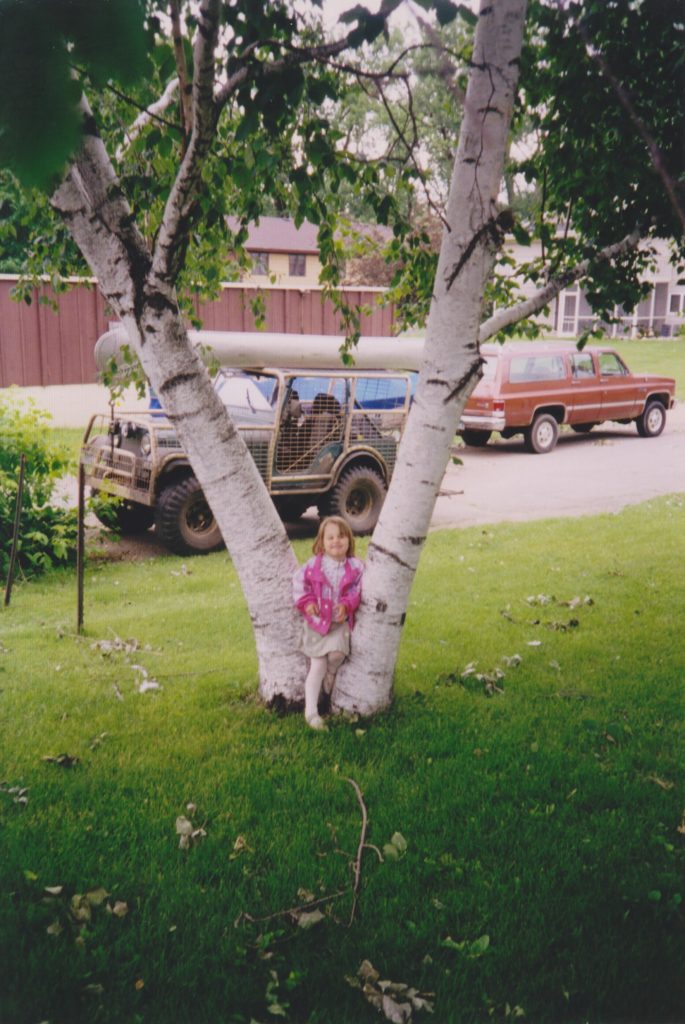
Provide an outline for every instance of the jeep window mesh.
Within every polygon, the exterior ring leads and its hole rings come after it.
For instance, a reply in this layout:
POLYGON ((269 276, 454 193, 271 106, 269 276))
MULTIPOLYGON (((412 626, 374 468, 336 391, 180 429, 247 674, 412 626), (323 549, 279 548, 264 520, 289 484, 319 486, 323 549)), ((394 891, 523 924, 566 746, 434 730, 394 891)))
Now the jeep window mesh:
POLYGON ((283 474, 325 475, 329 471, 341 451, 344 437, 347 401, 347 381, 343 378, 321 376, 317 377, 300 376, 292 378, 289 383, 283 407, 278 441, 276 449, 276 473, 283 474))

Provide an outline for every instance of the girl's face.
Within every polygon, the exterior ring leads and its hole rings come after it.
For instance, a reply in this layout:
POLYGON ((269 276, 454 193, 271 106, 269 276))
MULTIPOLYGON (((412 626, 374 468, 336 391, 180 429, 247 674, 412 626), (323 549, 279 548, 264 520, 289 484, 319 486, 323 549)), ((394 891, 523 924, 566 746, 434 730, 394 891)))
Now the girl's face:
POLYGON ((330 523, 325 526, 323 536, 323 543, 324 553, 335 560, 342 561, 346 558, 349 546, 349 540, 347 536, 341 532, 340 527, 335 523, 330 523))

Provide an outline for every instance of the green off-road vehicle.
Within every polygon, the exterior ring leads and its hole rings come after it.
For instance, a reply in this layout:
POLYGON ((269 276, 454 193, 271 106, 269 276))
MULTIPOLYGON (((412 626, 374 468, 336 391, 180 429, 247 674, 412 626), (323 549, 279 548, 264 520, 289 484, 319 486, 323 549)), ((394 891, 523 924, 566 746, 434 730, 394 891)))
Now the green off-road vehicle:
MULTIPOLYGON (((214 385, 241 433, 283 520, 293 521, 314 504, 322 515, 335 514, 344 517, 356 534, 369 534, 375 526, 392 473, 411 398, 412 374, 398 371, 320 370, 293 371, 262 369, 258 371, 221 370, 214 385)), ((113 513, 121 533, 143 532, 153 526, 165 546, 180 554, 209 552, 222 546, 221 534, 174 429, 161 410, 150 409, 149 413, 98 415, 91 418, 80 454, 86 483, 93 492, 119 497, 113 513)))

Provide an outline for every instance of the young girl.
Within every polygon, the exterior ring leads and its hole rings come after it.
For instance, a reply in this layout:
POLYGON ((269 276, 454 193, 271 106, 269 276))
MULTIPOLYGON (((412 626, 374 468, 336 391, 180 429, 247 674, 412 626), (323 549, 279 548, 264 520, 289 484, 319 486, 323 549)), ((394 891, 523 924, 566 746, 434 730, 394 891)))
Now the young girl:
POLYGON ((321 522, 313 548, 314 556, 295 573, 293 588, 295 604, 304 617, 302 650, 310 659, 310 668, 305 681, 305 719, 311 728, 325 731, 327 727, 317 711, 322 684, 326 694, 330 696, 338 669, 350 651, 350 632, 354 625, 354 614, 360 603, 363 563, 354 557, 354 537, 348 524, 341 517, 329 516, 321 522))

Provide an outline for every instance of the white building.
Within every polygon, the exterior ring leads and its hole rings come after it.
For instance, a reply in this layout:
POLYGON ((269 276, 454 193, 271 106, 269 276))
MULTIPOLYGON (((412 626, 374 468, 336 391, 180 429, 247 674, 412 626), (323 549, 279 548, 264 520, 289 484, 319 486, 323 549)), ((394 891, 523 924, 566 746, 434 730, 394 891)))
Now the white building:
MULTIPOLYGON (((685 324, 685 280, 679 277, 677 269, 669 260, 669 248, 666 242, 656 242, 656 255, 654 266, 645 273, 644 280, 651 285, 651 293, 632 310, 625 310, 619 307, 614 308, 614 315, 620 319, 618 323, 605 325, 606 334, 611 337, 674 337, 685 324)), ((549 314, 538 319, 545 324, 551 334, 561 337, 575 337, 599 322, 591 309, 581 285, 575 284, 560 293, 550 306, 549 314)), ((533 250, 513 244, 508 248, 517 263, 528 261, 535 257, 533 250)), ((528 284, 523 287, 526 294, 532 293, 534 286, 528 284)))

